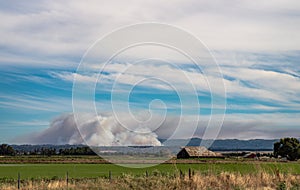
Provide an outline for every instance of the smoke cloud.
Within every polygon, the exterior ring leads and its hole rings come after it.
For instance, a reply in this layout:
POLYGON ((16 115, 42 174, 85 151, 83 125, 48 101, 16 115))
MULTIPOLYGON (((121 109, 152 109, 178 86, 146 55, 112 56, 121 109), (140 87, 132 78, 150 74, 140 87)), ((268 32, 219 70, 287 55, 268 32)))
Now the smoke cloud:
POLYGON ((126 128, 117 122, 115 118, 111 116, 98 116, 87 114, 83 114, 75 118, 75 114, 66 114, 58 117, 51 122, 50 127, 39 133, 31 134, 27 136, 22 138, 22 143, 39 144, 86 144, 92 146, 126 146, 143 145, 160 146, 161 144, 157 137, 156 133, 152 132, 150 128, 137 126, 132 126, 130 130, 126 128), (135 127, 134 132, 132 129, 135 127))
MULTIPOLYGON (((165 143, 159 140, 186 139, 194 137, 204 138, 204 133, 206 129, 208 117, 203 115, 199 121, 195 122, 196 118, 191 116, 167 116, 162 120, 161 116, 157 115, 152 115, 151 120, 147 125, 141 125, 134 120, 130 114, 121 114, 118 120, 112 115, 101 114, 97 116, 89 114, 66 114, 58 117, 51 122, 49 128, 37 133, 26 135, 13 140, 14 143, 23 144, 86 144, 92 146, 160 146, 165 143), (121 125, 125 123, 127 128, 121 125), (198 125, 193 127, 195 123, 198 125), (121 117, 122 122, 119 121, 121 117), (156 121, 162 121, 161 123, 156 121)), ((295 124, 299 123, 299 118, 288 118, 295 126, 287 126, 285 130, 279 127, 283 126, 287 118, 280 118, 276 115, 268 114, 263 115, 253 117, 242 115, 227 115, 217 138, 224 139, 230 139, 234 138, 241 139, 250 139, 261 138, 268 139, 281 138, 284 136, 294 136, 299 133, 300 129, 295 124), (271 116, 274 122, 268 121, 271 116)), ((147 117, 143 115, 137 119, 145 121, 147 117)))

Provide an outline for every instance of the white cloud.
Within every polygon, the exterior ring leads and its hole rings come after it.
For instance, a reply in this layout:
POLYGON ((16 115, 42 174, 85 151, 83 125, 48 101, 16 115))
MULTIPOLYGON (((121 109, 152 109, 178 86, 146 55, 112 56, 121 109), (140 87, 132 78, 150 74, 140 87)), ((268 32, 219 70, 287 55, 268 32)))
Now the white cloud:
POLYGON ((67 98, 57 97, 45 97, 45 98, 27 95, 0 95, 1 100, 0 102, 0 106, 1 108, 10 109, 14 109, 26 111, 27 110, 34 111, 32 110, 39 111, 45 111, 54 113, 61 112, 67 112, 71 110, 71 100, 67 98))
POLYGON ((23 121, 18 121, 2 122, 1 125, 1 129, 10 129, 10 130, 12 129, 28 127, 35 127, 39 128, 41 127, 43 128, 48 126, 49 124, 49 122, 48 121, 38 120, 32 120, 26 121, 27 120, 23 121))
MULTIPOLYGON (((116 63, 112 64, 108 64, 103 71, 107 73, 98 79, 98 84, 109 85, 116 83, 115 90, 123 90, 124 85, 136 85, 154 88, 162 90, 173 90, 172 87, 179 92, 183 90, 192 92, 192 85, 198 90, 197 94, 204 92, 210 92, 209 85, 218 84, 215 88, 215 93, 221 96, 224 96, 219 79, 211 75, 206 75, 195 70, 182 68, 175 64, 136 64, 121 64, 116 63), (146 82, 140 82, 144 80, 146 82), (209 82, 214 82, 210 84, 209 82)), ((233 78, 235 80, 224 79, 224 85, 225 85, 228 97, 237 98, 252 98, 257 101, 258 100, 289 106, 297 100, 300 93, 300 82, 298 78, 288 74, 272 71, 267 71, 263 69, 254 69, 243 67, 222 67, 221 71, 225 77, 233 78)), ((98 75, 92 72, 90 75, 86 75, 64 72, 53 74, 53 76, 72 82, 75 76, 78 82, 82 82, 91 83, 96 82, 98 75)))
MULTIPOLYGON (((239 67, 225 67, 221 69, 224 75, 225 76, 234 79, 233 81, 226 81, 227 92, 228 96, 241 97, 251 97, 256 98, 252 101, 261 100, 268 101, 276 105, 280 105, 289 109, 294 109, 299 106, 298 100, 300 93, 300 82, 299 77, 296 77, 290 74, 268 70, 260 69, 256 69, 239 67)), ((269 67, 264 67, 267 69, 269 67)))
POLYGON ((35 1, 28 1, 23 10, 14 11, 13 3, 7 2, 8 5, 0 10, 1 24, 0 34, 5 37, 0 40, 2 46, 25 52, 37 53, 49 55, 70 55, 81 56, 84 52, 95 40, 114 29, 122 26, 139 22, 151 21, 167 23, 177 25, 191 32, 201 39, 212 49, 225 50, 249 50, 256 51, 265 50, 269 51, 288 50, 295 50, 299 49, 299 42, 300 18, 299 14, 300 9, 300 5, 298 1, 265 1, 258 3, 254 3, 249 0, 241 2, 239 1, 219 1, 215 2, 199 1, 173 1, 172 3, 164 1, 159 3, 148 1, 130 1, 129 3, 120 1, 100 2, 102 1, 89 1, 88 3, 79 1, 71 1, 63 2, 59 1, 43 2, 37 6, 35 1))

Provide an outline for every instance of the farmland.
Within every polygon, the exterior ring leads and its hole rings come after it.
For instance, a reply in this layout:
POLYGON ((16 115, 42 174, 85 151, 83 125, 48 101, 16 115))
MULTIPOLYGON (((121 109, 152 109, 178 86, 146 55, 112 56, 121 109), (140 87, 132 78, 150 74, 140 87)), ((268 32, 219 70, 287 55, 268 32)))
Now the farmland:
POLYGON ((120 176, 124 174, 139 175, 144 175, 146 172, 151 173, 158 171, 164 174, 173 175, 179 172, 179 171, 186 172, 190 169, 196 172, 204 174, 209 173, 218 174, 222 172, 237 172, 243 174, 248 174, 255 173, 258 171, 264 171, 268 173, 280 172, 283 173, 288 173, 300 175, 300 162, 268 162, 248 160, 215 160, 207 161, 201 160, 197 163, 193 160, 188 159, 169 162, 151 167, 133 168, 146 165, 128 164, 124 167, 112 164, 104 163, 96 163, 102 160, 95 156, 95 157, 88 156, 86 157, 66 157, 63 163, 59 163, 63 157, 55 157, 51 158, 45 157, 39 158, 35 156, 35 159, 40 161, 44 159, 45 163, 26 163, 26 159, 33 161, 34 158, 14 157, 14 163, 6 164, 0 164, 0 178, 11 178, 16 179, 19 172, 23 179, 40 178, 46 178, 50 179, 54 177, 63 178, 65 177, 68 171, 70 178, 90 178, 103 177, 107 176, 110 171, 113 176, 120 176), (96 162, 88 163, 84 163, 84 160, 93 160, 96 162), (65 162, 69 160, 69 163, 65 162))
POLYGON ((259 189, 263 187, 270 189, 275 189, 281 186, 291 189, 300 189, 300 162, 259 161, 252 159, 241 159, 243 160, 229 159, 222 160, 214 159, 188 159, 178 160, 174 159, 162 164, 151 167, 137 168, 132 168, 146 165, 128 164, 124 167, 108 163, 102 159, 96 156, 8 156, 6 157, 0 157, 0 189, 17 189, 18 173, 20 174, 20 183, 21 189, 95 189, 96 187, 102 189, 141 189, 145 188, 152 189, 212 189, 221 189, 226 186, 229 189, 259 189), (68 174, 68 183, 65 182, 68 174))

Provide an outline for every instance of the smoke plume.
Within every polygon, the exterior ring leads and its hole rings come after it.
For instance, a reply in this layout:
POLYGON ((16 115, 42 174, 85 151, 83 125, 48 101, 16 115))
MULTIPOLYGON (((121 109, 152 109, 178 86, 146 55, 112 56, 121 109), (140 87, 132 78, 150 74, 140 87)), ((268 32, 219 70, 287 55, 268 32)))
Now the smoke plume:
POLYGON ((149 127, 132 126, 129 130, 117 122, 114 117, 108 116, 98 116, 87 114, 83 114, 75 118, 75 114, 66 114, 58 117, 51 122, 50 127, 39 133, 33 134, 22 139, 23 143, 38 144, 86 144, 92 146, 124 146, 143 145, 160 146, 161 144, 157 137, 156 133, 152 132, 149 127))
MULTIPOLYGON (((86 144, 92 146, 154 146, 159 146, 166 143, 162 142, 157 139, 188 139, 194 137, 198 137, 206 139, 203 135, 206 129, 208 118, 203 115, 198 122, 193 116, 185 116, 181 118, 177 116, 168 116, 162 119, 160 115, 152 115, 151 122, 147 122, 147 125, 140 125, 128 114, 124 114, 120 115, 122 122, 127 128, 118 121, 114 116, 102 114, 97 116, 89 114, 66 114, 58 117, 51 122, 49 128, 38 133, 30 134, 26 136, 19 137, 13 140, 14 143, 23 144, 86 144), (192 127, 197 123, 196 128, 192 127), (161 123, 156 121, 163 121, 161 123)), ((288 127, 284 130, 278 127, 284 124, 285 120, 281 121, 281 118, 274 118, 272 124, 268 120, 268 115, 261 115, 260 117, 246 118, 243 116, 235 116, 231 115, 226 117, 217 138, 223 138, 221 139, 232 138, 244 139, 265 138, 269 139, 276 138, 280 138, 283 136, 293 136, 299 133, 299 128, 288 127)), ((293 123, 298 123, 299 118, 294 118, 293 123)))

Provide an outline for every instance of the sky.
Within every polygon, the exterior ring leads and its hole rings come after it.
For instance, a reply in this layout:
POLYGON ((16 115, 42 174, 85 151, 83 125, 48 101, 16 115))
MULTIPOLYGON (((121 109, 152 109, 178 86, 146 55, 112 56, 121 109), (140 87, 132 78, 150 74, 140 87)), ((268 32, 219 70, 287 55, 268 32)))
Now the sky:
MULTIPOLYGON (((72 112, 73 83, 74 79, 81 88, 88 87, 95 83, 95 107, 102 119, 102 126, 107 126, 112 114, 118 114, 119 119, 131 126, 138 126, 125 118, 131 117, 126 109, 128 104, 134 116, 142 118, 149 118, 148 109, 152 110, 154 115, 147 124, 151 130, 149 138, 154 142, 156 138, 168 138, 174 130, 176 118, 182 117, 182 128, 176 132, 176 138, 203 137, 209 118, 214 117, 210 126, 220 125, 221 129, 216 131, 214 137, 222 139, 229 138, 244 139, 267 138, 278 138, 286 136, 300 137, 300 2, 296 0, 253 1, 219 0, 211 1, 197 0, 156 2, 147 0, 139 1, 45 1, 41 0, 18 1, 14 0, 8 1, 0 0, 0 68, 0 142, 11 143, 59 143, 70 143, 73 132, 69 127, 75 122, 67 122, 72 112), (100 67, 104 65, 101 59, 106 52, 99 52, 98 57, 99 62, 92 64, 88 74, 78 72, 79 63, 87 60, 84 56, 98 40, 123 27, 143 22, 154 23, 163 23, 186 31, 208 47, 215 60, 208 60, 218 64, 223 77, 221 83, 208 85, 207 81, 220 80, 213 74, 217 69, 214 65, 203 66, 207 71, 206 75, 190 61, 175 51, 162 46, 154 46, 148 45, 130 48, 111 61, 100 74, 101 80, 95 82, 100 67), (159 115, 168 118, 161 129, 151 129, 160 120, 159 115), (59 134, 63 127, 68 128, 67 135, 59 134), (197 108, 193 101, 199 101, 201 106, 197 108), (195 93, 190 94, 191 86, 195 87, 195 93), (225 115, 223 120, 224 103, 226 99, 225 115), (217 99, 213 109, 210 104, 217 99), (198 115, 200 119, 195 125, 195 119, 198 115), (65 125, 58 125, 59 120, 65 125)), ((89 98, 80 93, 86 93, 84 89, 80 89, 76 100, 81 110, 91 110, 89 98)), ((124 142, 133 137, 122 132, 118 137, 110 138, 107 141, 124 142)), ((85 136, 92 142, 97 141, 92 132, 85 136)), ((185 38, 177 38, 177 42, 184 44, 185 38)), ((204 48, 198 51, 207 53, 208 49, 204 48)), ((103 134, 97 133, 99 138, 104 138, 103 134)), ((93 51, 98 52, 97 46, 93 51)), ((122 39, 114 43, 121 43, 122 39)), ((141 130, 137 127, 132 130, 141 130)))

